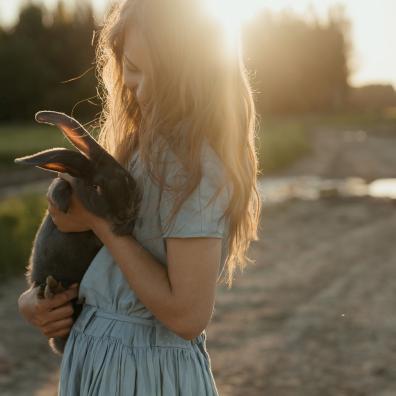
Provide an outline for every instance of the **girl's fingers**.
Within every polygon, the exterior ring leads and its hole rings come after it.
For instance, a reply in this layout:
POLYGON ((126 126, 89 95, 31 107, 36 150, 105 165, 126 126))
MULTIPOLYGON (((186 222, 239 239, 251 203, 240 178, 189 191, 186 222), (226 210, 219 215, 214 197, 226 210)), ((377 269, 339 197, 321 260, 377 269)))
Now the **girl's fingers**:
POLYGON ((56 217, 60 212, 55 205, 50 202, 48 205, 48 211, 52 218, 54 220, 56 217))
POLYGON ((74 310, 72 304, 69 302, 61 306, 56 308, 44 314, 42 320, 42 325, 47 325, 45 324, 55 322, 57 321, 72 317, 74 310))
POLYGON ((39 286, 35 287, 31 287, 20 295, 18 299, 18 309, 21 314, 25 319, 31 323, 33 322, 34 318, 37 313, 37 308, 38 294, 40 287, 39 286))
POLYGON ((43 299, 42 302, 42 308, 45 310, 52 310, 65 304, 71 300, 77 297, 78 297, 78 292, 79 294, 78 288, 70 288, 65 291, 57 294, 52 298, 50 299, 43 299))
POLYGON ((48 207, 48 211, 51 213, 56 213, 58 210, 56 206, 55 205, 55 204, 47 194, 48 207))
POLYGON ((42 333, 48 337, 54 337, 54 334, 63 331, 70 330, 73 324, 73 322, 72 318, 66 318, 68 319, 63 319, 58 321, 52 322, 46 325, 41 328, 42 333))
POLYGON ((75 287, 70 287, 65 291, 56 295, 51 299, 47 299, 39 298, 40 286, 32 287, 23 293, 22 293, 18 300, 18 308, 21 314, 25 317, 27 321, 36 326, 42 330, 45 328, 48 334, 54 334, 54 331, 64 331, 57 328, 58 325, 64 326, 68 332, 73 323, 73 307, 70 301, 71 300, 78 297, 78 284, 75 284, 75 287))

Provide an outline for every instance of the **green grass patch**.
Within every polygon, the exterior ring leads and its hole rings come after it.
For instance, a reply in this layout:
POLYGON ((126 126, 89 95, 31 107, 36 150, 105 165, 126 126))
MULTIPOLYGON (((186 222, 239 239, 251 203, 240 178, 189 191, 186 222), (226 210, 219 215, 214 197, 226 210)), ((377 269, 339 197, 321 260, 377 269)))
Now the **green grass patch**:
POLYGON ((311 147, 309 135, 309 130, 305 124, 299 120, 281 119, 265 119, 260 122, 261 127, 256 142, 256 146, 258 154, 259 166, 260 173, 264 175, 271 172, 285 168, 296 160, 310 151, 311 147))
POLYGON ((301 157, 309 153, 311 149, 310 132, 319 127, 333 128, 335 132, 347 129, 361 129, 369 131, 374 131, 378 128, 383 128, 391 132, 396 132, 396 109, 386 109, 382 111, 356 112, 318 113, 275 116, 262 116, 260 119, 260 128, 256 142, 259 160, 259 167, 262 175, 285 168, 301 157))
POLYGON ((44 150, 56 147, 62 147, 77 150, 56 126, 43 125, 31 123, 27 124, 0 124, 0 171, 13 170, 19 170, 23 166, 14 163, 14 158, 32 154, 44 150))
POLYGON ((54 147, 63 147, 70 148, 71 146, 69 142, 57 128, 43 125, 27 124, 28 125, 18 124, 6 124, 0 126, 0 167, 2 170, 9 169, 21 169, 21 165, 14 164, 14 158, 36 153, 36 152, 54 147))
POLYGON ((35 235, 43 217, 47 206, 46 198, 41 195, 35 194, 26 194, 16 198, 10 198, 0 201, 0 278, 3 279, 9 276, 23 273, 28 263, 29 258, 35 235))

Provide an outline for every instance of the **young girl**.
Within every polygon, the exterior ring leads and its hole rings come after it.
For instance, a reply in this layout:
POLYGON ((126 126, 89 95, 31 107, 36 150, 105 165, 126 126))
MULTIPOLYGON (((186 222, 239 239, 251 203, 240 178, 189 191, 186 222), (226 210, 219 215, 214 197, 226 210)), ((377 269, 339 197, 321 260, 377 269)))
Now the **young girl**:
MULTIPOLYGON (((50 300, 37 300, 36 288, 27 290, 19 299, 20 312, 48 337, 69 335, 60 369, 59 396, 156 395, 218 395, 206 347, 206 328, 211 318, 214 306, 216 284, 222 274, 230 288, 235 267, 243 268, 249 259, 245 255, 251 240, 256 240, 260 206, 256 185, 257 161, 254 145, 255 115, 252 95, 240 51, 228 52, 221 26, 212 19, 199 0, 127 0, 110 12, 101 33, 97 53, 98 68, 102 81, 104 108, 99 141, 118 161, 129 169, 143 191, 143 199, 133 235, 122 237, 114 235, 106 221, 88 212, 74 194, 69 213, 63 214, 49 201, 49 211, 57 227, 64 232, 94 231, 104 245, 93 260, 78 289, 72 287, 50 300), (82 312, 73 325, 70 300, 78 295, 86 299, 82 312)), ((73 177, 60 174, 74 186, 73 177)))

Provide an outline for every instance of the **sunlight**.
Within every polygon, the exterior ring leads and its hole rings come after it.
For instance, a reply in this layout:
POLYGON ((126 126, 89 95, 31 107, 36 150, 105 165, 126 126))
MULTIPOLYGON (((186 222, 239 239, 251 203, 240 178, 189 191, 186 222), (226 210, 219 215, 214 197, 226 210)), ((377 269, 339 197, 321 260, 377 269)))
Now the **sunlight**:
POLYGON ((387 179, 377 179, 370 183, 369 187, 370 195, 374 197, 386 197, 394 199, 396 199, 396 179, 394 178, 389 178, 387 179))
POLYGON ((235 48, 239 40, 241 24, 253 17, 259 9, 272 2, 260 0, 206 0, 205 4, 210 14, 218 19, 223 24, 227 47, 231 50, 235 48))

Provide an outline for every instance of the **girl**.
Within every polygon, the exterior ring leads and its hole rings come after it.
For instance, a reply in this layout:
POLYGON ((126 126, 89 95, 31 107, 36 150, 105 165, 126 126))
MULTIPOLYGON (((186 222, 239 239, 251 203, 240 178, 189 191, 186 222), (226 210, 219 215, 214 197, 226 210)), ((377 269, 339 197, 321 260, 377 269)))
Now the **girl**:
MULTIPOLYGON (((51 300, 37 300, 36 289, 27 290, 19 299, 20 312, 48 337, 69 335, 61 364, 58 393, 62 396, 91 395, 218 395, 206 347, 206 328, 213 312, 216 284, 221 274, 231 288, 235 266, 243 267, 249 259, 245 255, 251 240, 256 240, 260 206, 256 185, 257 161, 254 145, 255 115, 252 94, 239 50, 232 54, 227 52, 220 25, 210 18, 200 0, 127 0, 110 12, 101 33, 97 53, 97 63, 102 82, 104 106, 99 142, 134 176, 143 192, 143 199, 133 235, 122 237, 114 235, 106 221, 88 212, 74 194, 69 213, 63 214, 49 201, 49 211, 57 227, 64 232, 94 231, 104 244, 82 279, 79 289, 71 288, 51 300), (78 295, 86 299, 82 312, 73 325, 70 301, 78 295)), ((73 185, 73 177, 61 174, 66 179, 73 185)))

